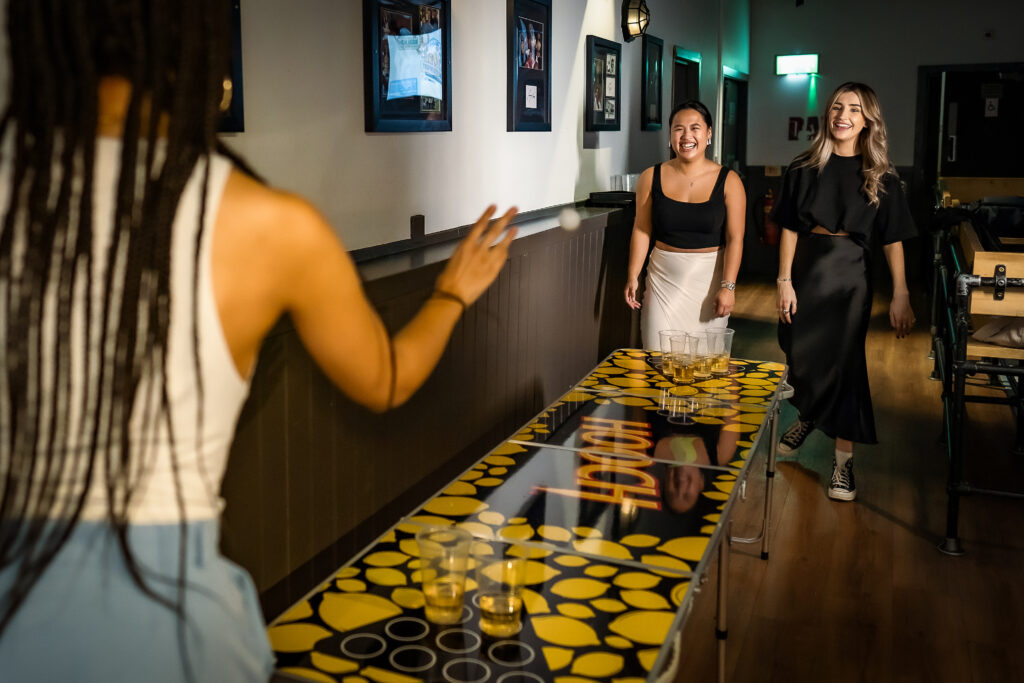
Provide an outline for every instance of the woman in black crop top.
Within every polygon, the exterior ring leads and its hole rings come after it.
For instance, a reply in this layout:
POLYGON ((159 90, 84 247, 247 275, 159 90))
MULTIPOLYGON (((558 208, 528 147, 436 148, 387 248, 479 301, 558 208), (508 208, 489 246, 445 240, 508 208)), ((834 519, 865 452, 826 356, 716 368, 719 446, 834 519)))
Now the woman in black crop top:
POLYGON ((711 115, 702 103, 692 100, 676 106, 670 118, 670 143, 674 158, 643 171, 638 182, 636 215, 631 242, 625 298, 628 305, 641 311, 642 344, 646 348, 660 348, 658 331, 666 329, 689 331, 725 328, 734 305, 734 290, 741 259, 746 201, 743 184, 737 174, 705 157, 705 151, 711 141, 712 129, 711 115), (643 305, 638 301, 639 277, 649 250, 650 254, 643 305), (652 237, 656 242, 650 251, 652 237))
POLYGON ((902 186, 888 155, 886 131, 877 99, 871 88, 861 83, 844 83, 829 98, 821 128, 811 148, 795 159, 787 172, 774 217, 782 227, 778 284, 779 340, 790 367, 789 381, 796 391, 792 399, 800 414, 797 422, 782 436, 778 452, 787 454, 797 449, 815 427, 837 441, 828 496, 837 500, 854 500, 856 493, 852 466, 853 442, 876 443, 876 438, 864 349, 872 301, 869 244, 874 234, 882 244, 894 285, 889 315, 898 338, 908 334, 914 321, 905 275, 902 241, 917 235, 902 186))

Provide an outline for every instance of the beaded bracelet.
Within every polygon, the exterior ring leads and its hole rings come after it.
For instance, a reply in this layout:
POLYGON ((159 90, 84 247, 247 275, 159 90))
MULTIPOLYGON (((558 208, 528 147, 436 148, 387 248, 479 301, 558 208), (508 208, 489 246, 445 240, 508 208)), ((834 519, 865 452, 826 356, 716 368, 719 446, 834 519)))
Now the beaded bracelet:
POLYGON ((784 277, 786 278, 779 277, 781 278, 777 278, 777 283, 779 284, 792 281, 791 277, 784 277))

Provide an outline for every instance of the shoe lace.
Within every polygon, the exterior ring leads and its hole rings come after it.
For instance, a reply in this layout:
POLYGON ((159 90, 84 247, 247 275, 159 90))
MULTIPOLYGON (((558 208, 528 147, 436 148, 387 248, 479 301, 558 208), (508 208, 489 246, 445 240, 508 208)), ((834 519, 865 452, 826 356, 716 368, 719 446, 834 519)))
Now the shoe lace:
POLYGON ((848 461, 841 467, 834 466, 832 478, 832 487, 836 488, 853 489, 853 477, 852 462, 848 461))
POLYGON ((787 440, 798 441, 802 441, 810 432, 813 428, 813 422, 800 420, 787 431, 786 436, 787 440))

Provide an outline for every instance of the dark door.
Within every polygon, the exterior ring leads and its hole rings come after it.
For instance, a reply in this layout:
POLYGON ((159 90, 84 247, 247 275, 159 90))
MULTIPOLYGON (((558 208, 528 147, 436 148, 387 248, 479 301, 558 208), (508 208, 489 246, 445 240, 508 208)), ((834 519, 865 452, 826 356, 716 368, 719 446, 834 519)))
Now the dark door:
POLYGON ((942 130, 942 146, 939 167, 940 175, 946 177, 1024 177, 1024 130, 1024 68, 1013 69, 963 70, 947 70, 944 74, 944 88, 942 130))
POLYGON ((674 59, 673 73, 672 104, 673 109, 678 104, 691 99, 699 99, 700 60, 698 55, 676 48, 674 59))
POLYGON ((747 82, 743 80, 726 76, 723 85, 723 120, 720 126, 722 138, 722 164, 736 171, 742 176, 746 177, 746 141, 747 119, 747 82))

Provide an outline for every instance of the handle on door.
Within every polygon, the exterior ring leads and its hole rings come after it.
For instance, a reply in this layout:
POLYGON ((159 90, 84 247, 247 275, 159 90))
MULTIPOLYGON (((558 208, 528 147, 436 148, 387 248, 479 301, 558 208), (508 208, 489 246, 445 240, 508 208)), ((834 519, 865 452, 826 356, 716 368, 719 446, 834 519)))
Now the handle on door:
POLYGON ((951 162, 955 162, 957 159, 957 135, 949 135, 947 140, 948 146, 949 151, 946 157, 946 161, 951 162))

